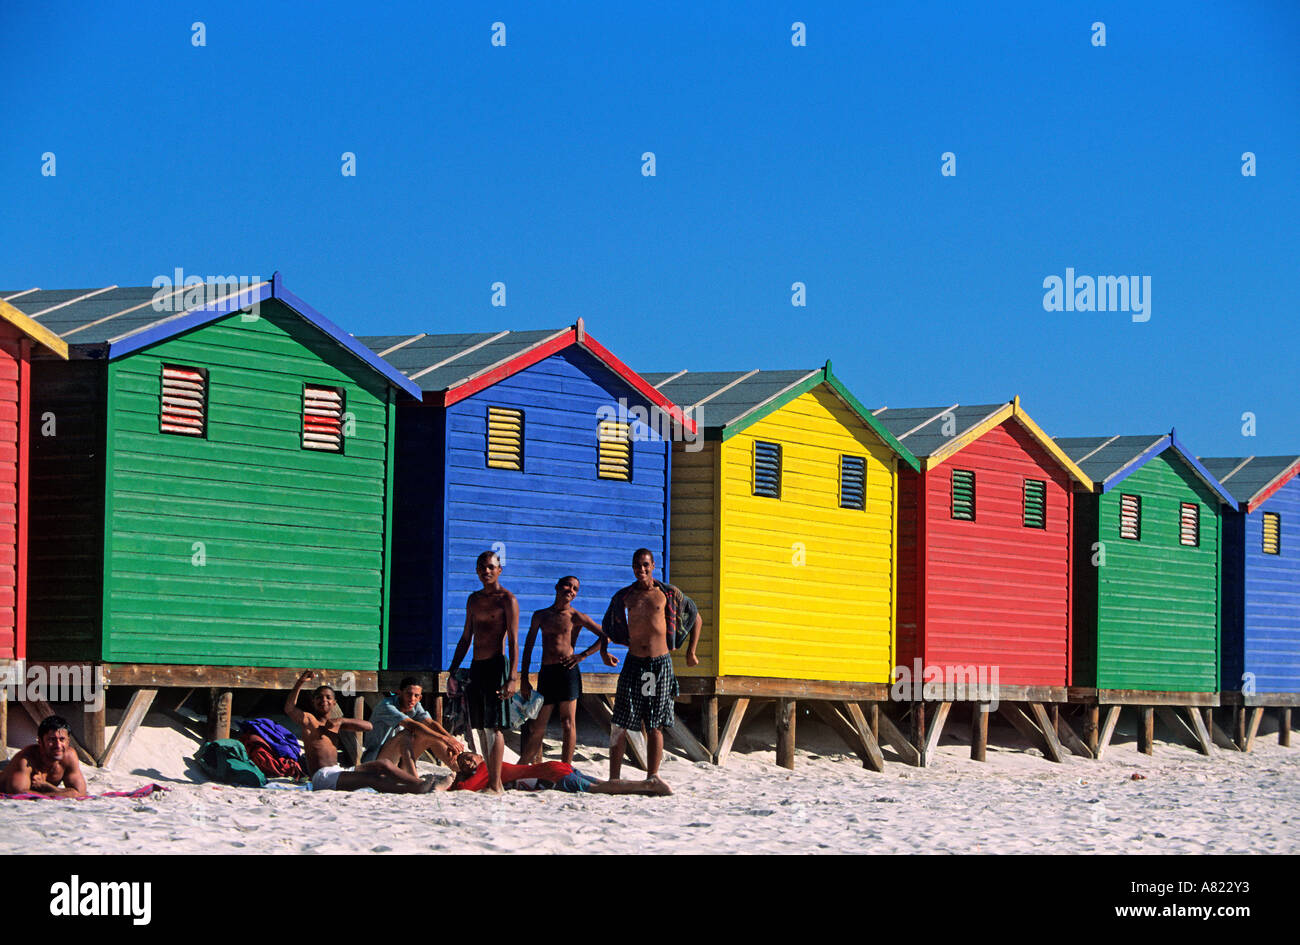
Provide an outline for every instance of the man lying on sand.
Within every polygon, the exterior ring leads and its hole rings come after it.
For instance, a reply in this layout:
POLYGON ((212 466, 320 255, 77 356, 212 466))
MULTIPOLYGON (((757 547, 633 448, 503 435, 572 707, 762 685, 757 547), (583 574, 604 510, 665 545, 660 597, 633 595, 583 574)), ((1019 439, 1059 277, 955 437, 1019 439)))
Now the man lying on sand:
POLYGON ((455 738, 421 706, 422 686, 414 676, 402 679, 397 693, 381 702, 373 711, 370 720, 371 730, 365 734, 363 761, 385 760, 393 763, 409 774, 416 775, 415 761, 427 750, 449 768, 455 770, 455 757, 465 750, 465 745, 455 738))
POLYGON ((352 791, 368 787, 383 793, 426 793, 433 789, 433 776, 419 777, 404 771, 388 760, 365 761, 350 770, 338 765, 338 736, 343 731, 370 731, 371 724, 363 720, 344 718, 329 718, 335 703, 335 691, 327 685, 320 686, 312 693, 312 713, 302 711, 296 704, 302 688, 315 674, 309 670, 303 670, 284 706, 285 714, 302 726, 302 738, 305 748, 305 769, 310 776, 312 790, 352 791))
POLYGON ((0 794, 40 793, 61 797, 87 797, 87 787, 76 752, 71 746, 69 724, 63 717, 51 715, 39 724, 36 744, 21 750, 0 773, 0 794))
MULTIPOLYGON (((640 780, 619 780, 601 781, 578 772, 569 764, 555 761, 532 765, 514 765, 503 761, 501 777, 505 788, 517 790, 557 790, 572 793, 667 796, 672 793, 668 785, 657 777, 640 780)), ((485 791, 489 785, 489 773, 481 755, 465 751, 456 758, 456 776, 442 778, 436 790, 485 791)))

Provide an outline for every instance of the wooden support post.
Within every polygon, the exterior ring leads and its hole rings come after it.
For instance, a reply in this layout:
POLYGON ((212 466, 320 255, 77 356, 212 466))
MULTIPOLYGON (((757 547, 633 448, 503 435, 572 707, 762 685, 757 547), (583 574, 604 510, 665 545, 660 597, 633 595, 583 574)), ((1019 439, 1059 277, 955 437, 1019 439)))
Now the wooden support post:
POLYGON ((121 760, 140 725, 143 721, 158 691, 154 688, 140 688, 134 693, 104 754, 101 767, 111 769, 121 760))
POLYGON ((731 750, 750 702, 749 698, 738 698, 732 706, 722 733, 720 737, 719 746, 715 756, 715 764, 720 766, 724 764, 731 750))
POLYGON ((8 709, 7 690, 5 686, 0 686, 0 761, 7 761, 8 757, 7 738, 8 740, 8 709))
POLYGON ((1192 733, 1195 740, 1197 749, 1202 754, 1208 757, 1213 755, 1214 751, 1211 737, 1205 726, 1203 715, 1197 707, 1187 707, 1187 713, 1191 726, 1192 733))
POLYGON ((814 712, 834 730, 851 750, 861 759, 864 768, 877 771, 883 770, 883 759, 878 746, 871 734, 865 717, 860 707, 851 702, 843 703, 844 713, 839 712, 834 703, 821 700, 811 700, 809 704, 814 712))
POLYGON ((1139 710, 1138 749, 1142 754, 1153 755, 1154 733, 1154 708, 1150 706, 1141 706, 1139 710))
POLYGON ((878 743, 880 738, 879 724, 880 708, 877 703, 871 702, 865 713, 874 740, 878 743))
POLYGON ((1105 719, 1102 726, 1095 756, 1097 760, 1101 759, 1109 746, 1119 718, 1121 707, 1117 705, 1109 705, 1105 719))
POLYGON ((921 762, 920 753, 915 746, 911 744, 907 738, 884 712, 878 714, 879 726, 882 737, 900 756, 904 763, 913 766, 920 766, 921 762))
POLYGON ((1245 705, 1235 705, 1233 708, 1233 739, 1238 749, 1242 751, 1246 751, 1246 734, 1247 712, 1245 705))
POLYGON ((1195 737, 1188 725, 1181 720, 1173 708, 1164 706, 1155 707, 1156 715, 1165 726, 1170 729, 1175 738, 1188 747, 1200 750, 1195 737))
POLYGON ((83 733, 87 750, 95 758, 103 757, 106 750, 106 690, 102 689, 99 692, 99 706, 96 711, 89 703, 83 704, 83 733))
POLYGON ((918 751, 918 766, 925 766, 926 762, 924 751, 926 740, 926 705, 924 701, 918 701, 911 704, 912 713, 911 718, 911 742, 918 751))
POLYGON ((1251 713, 1250 721, 1246 736, 1245 743, 1243 750, 1248 753, 1252 751, 1254 743, 1264 711, 1264 707, 1254 707, 1251 713))
MULTIPOLYGON (((860 706, 852 702, 845 702, 845 708, 862 744, 864 767, 879 772, 884 771, 884 760, 876 736, 860 706)), ((873 704, 872 709, 878 708, 873 704)))
POLYGON ((233 698, 233 693, 229 690, 223 690, 219 688, 209 688, 209 695, 208 738, 213 741, 230 738, 231 718, 231 710, 233 698))
POLYGON ((1278 742, 1281 747, 1290 747, 1291 717, 1291 708, 1287 707, 1283 707, 1279 709, 1279 719, 1278 742))
POLYGON ((776 762, 779 766, 793 770, 795 763, 796 720, 795 714, 797 703, 792 699, 780 698, 776 704, 776 762))
MULTIPOLYGON (((363 751, 363 733, 359 731, 351 733, 350 742, 355 765, 361 763, 363 751)), ((365 720, 365 700, 360 694, 353 698, 352 713, 353 720, 365 720)))
POLYGON ((975 761, 986 762, 988 732, 989 704, 984 702, 977 702, 972 704, 970 758, 975 761))
POLYGON ((678 748, 684 752, 691 761, 700 762, 712 762, 713 754, 695 738, 685 723, 674 712, 674 724, 664 730, 665 740, 673 742, 678 748))
POLYGON ((702 724, 705 748, 710 752, 711 758, 716 758, 719 746, 719 730, 718 697, 713 695, 702 697, 702 724))
POLYGON ((1098 750, 1100 711, 1100 704, 1086 705, 1084 711, 1083 734, 1082 741, 1090 753, 1090 757, 1096 758, 1098 750))
POLYGON ((1062 745, 1078 756, 1091 759, 1096 756, 1083 740, 1078 737, 1068 719, 1061 712, 1057 716, 1056 733, 1062 745))
POLYGON ((1065 753, 1058 738, 1056 724, 1045 708, 1043 704, 1038 702, 1032 702, 1028 704, 1037 728, 1042 731, 1045 754, 1050 761, 1059 763, 1063 762, 1065 753))
POLYGON ((1206 712, 1209 730, 1213 743, 1219 747, 1228 750, 1241 750, 1239 746, 1228 733, 1224 731, 1214 718, 1213 709, 1209 707, 1206 712))
POLYGON ((431 713, 434 719, 439 725, 443 725, 443 709, 444 701, 443 696, 438 695, 433 698, 433 709, 431 713))
POLYGON ((928 766, 933 764, 944 725, 951 709, 951 703, 945 702, 939 704, 930 723, 923 751, 924 758, 923 765, 928 766))

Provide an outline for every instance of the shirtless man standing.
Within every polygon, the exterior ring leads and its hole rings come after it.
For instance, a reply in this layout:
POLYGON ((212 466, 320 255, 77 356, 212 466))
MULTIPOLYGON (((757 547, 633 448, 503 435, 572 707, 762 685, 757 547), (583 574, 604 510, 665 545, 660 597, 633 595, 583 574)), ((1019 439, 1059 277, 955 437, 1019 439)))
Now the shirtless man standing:
POLYGON ((531 690, 529 670, 533 645, 539 629, 542 635, 542 662, 538 674, 538 688, 545 701, 536 719, 532 722, 528 739, 520 759, 522 764, 541 763, 542 743, 552 711, 558 707, 563 739, 562 762, 571 766, 574 754, 577 699, 582 695, 580 663, 599 648, 607 666, 617 666, 617 658, 608 653, 605 638, 599 624, 571 606, 579 591, 579 579, 574 576, 565 576, 557 582, 555 603, 533 613, 524 648, 521 690, 526 698, 531 690), (597 635, 597 642, 580 653, 575 653, 574 648, 583 627, 597 635))
POLYGON ((358 719, 329 717, 336 701, 334 690, 325 684, 316 688, 312 697, 312 713, 304 712, 296 706, 302 687, 315 675, 311 670, 303 670, 284 705, 285 714, 302 727, 302 738, 305 748, 305 769, 310 776, 312 790, 350 791, 370 787, 382 793, 426 793, 434 787, 433 775, 422 778, 407 773, 388 760, 378 760, 362 763, 349 770, 338 764, 338 739, 341 732, 369 731, 372 723, 358 719))
POLYGON ((71 746, 68 722, 59 716, 51 715, 42 720, 38 728, 37 743, 21 750, 0 773, 0 794, 38 793, 61 797, 87 797, 87 787, 76 752, 71 746))
POLYGON ((476 570, 483 587, 468 597, 465 626, 453 656, 449 674, 449 692, 455 693, 454 677, 472 641, 473 651, 469 684, 466 693, 471 727, 478 729, 494 729, 495 735, 488 756, 489 782, 488 791, 497 795, 505 791, 500 777, 505 747, 504 730, 509 727, 508 702, 518 688, 518 602, 513 594, 498 584, 502 568, 496 552, 488 551, 478 555, 476 570))
MULTIPOLYGON (((640 548, 633 555, 633 570, 637 582, 617 594, 610 607, 626 608, 628 654, 618 680, 612 723, 615 728, 610 751, 610 780, 619 780, 628 731, 646 727, 647 755, 647 779, 657 780, 663 753, 663 729, 673 725, 678 687, 669 650, 669 630, 666 609, 669 599, 654 578, 655 558, 649 549, 640 548)), ((698 663, 695 652, 701 623, 697 617, 686 654, 686 663, 692 666, 698 663)))

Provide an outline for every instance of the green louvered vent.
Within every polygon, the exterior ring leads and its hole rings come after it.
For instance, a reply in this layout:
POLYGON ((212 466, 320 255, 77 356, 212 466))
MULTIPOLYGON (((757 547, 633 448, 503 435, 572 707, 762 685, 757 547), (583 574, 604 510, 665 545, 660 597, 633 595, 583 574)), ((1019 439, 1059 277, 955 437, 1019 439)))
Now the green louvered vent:
POLYGON ((756 441, 754 449, 754 495, 780 499, 781 489, 781 448, 778 444, 756 441))
POLYGON ((1276 513, 1264 513, 1262 522, 1263 528, 1263 554, 1280 555, 1280 515, 1276 513))
POLYGON ((1044 481, 1027 479, 1024 483, 1023 510, 1023 526, 1031 528, 1046 529, 1046 485, 1044 481))
POLYGON ((840 461, 840 508, 865 510, 865 458, 841 454, 840 461))
POLYGON ((1137 541, 1141 536, 1140 522, 1141 516, 1141 498, 1134 495, 1122 494, 1120 509, 1120 538, 1137 541))
POLYGON ((1193 503, 1180 503, 1180 544, 1194 547, 1199 545, 1199 506, 1193 503))
POLYGON ((953 519, 969 521, 975 521, 976 498, 975 487, 975 474, 971 471, 953 469, 952 475, 951 515, 953 519))

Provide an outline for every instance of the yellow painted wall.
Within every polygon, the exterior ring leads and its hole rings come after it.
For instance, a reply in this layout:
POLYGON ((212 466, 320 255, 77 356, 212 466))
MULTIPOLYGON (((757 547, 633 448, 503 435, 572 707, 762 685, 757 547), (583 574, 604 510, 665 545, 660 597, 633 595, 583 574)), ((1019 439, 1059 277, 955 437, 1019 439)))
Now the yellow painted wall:
POLYGON ((694 453, 685 449, 688 444, 678 441, 673 444, 672 466, 670 551, 671 581, 695 601, 702 617, 702 630, 697 652, 700 662, 695 668, 686 668, 683 649, 674 653, 674 669, 680 676, 717 676, 716 645, 715 593, 717 576, 714 527, 718 444, 701 440, 693 445, 704 447, 694 453))
MULTIPOLYGON (((888 683, 894 660, 894 505, 896 490, 896 455, 823 383, 721 444, 722 529, 719 596, 722 635, 719 674, 888 683), (782 495, 780 499, 753 496, 753 444, 757 439, 782 445, 782 495), (854 510, 839 508, 839 455, 866 456, 866 509, 854 510)), ((674 491, 674 528, 677 532, 677 499, 674 491)))

